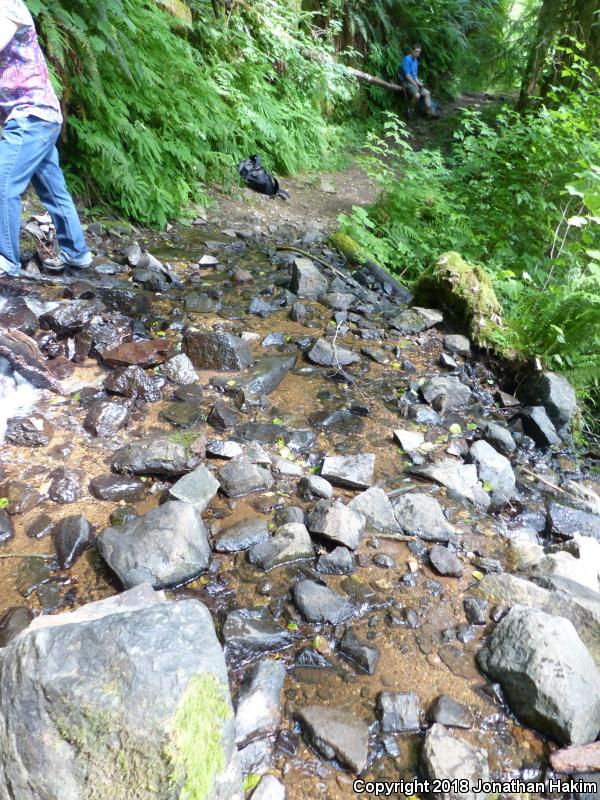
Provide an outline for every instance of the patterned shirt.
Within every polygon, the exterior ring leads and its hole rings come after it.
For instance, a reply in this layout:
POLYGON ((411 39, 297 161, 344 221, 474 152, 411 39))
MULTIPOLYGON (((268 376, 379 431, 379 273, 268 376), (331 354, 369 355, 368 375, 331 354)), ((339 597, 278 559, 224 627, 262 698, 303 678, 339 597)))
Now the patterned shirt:
POLYGON ((62 123, 62 117, 59 101, 51 84, 46 63, 40 48, 33 20, 30 13, 22 0, 0 0, 0 16, 13 22, 19 26, 15 36, 0 53, 0 125, 5 124, 9 119, 31 115, 51 122, 62 123))

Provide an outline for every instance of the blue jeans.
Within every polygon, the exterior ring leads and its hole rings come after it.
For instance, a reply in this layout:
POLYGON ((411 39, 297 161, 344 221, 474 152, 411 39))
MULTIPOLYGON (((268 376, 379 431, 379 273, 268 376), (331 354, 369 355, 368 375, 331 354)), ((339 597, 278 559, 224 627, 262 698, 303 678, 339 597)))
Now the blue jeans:
POLYGON ((60 166, 56 144, 60 131, 60 125, 46 121, 34 116, 9 119, 5 126, 0 141, 0 271, 17 276, 20 270, 19 237, 21 210, 21 196, 30 182, 49 212, 57 232, 61 258, 75 265, 84 266, 90 262, 91 258, 75 206, 66 186, 65 179, 60 166))

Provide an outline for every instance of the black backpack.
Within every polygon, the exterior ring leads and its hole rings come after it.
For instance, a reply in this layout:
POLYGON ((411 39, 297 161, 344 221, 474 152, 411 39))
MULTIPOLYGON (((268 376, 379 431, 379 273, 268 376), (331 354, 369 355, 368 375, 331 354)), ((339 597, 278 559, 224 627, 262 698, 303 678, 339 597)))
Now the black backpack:
POLYGON ((239 174, 242 179, 249 188, 259 193, 274 197, 280 197, 285 200, 289 199, 289 193, 282 189, 277 179, 267 173, 265 169, 261 166, 260 156, 254 155, 240 163, 238 169, 239 174))

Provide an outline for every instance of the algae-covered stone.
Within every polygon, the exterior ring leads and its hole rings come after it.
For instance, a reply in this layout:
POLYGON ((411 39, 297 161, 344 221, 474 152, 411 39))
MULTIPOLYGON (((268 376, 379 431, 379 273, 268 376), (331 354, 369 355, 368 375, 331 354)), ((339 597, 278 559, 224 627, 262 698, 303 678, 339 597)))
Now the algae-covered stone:
POLYGON ((432 304, 447 311, 464 329, 478 345, 486 347, 492 346, 495 334, 502 325, 502 309, 495 294, 490 277, 482 266, 472 264, 464 260, 459 253, 451 251, 443 254, 420 278, 415 287, 415 297, 418 302, 424 304, 432 304))

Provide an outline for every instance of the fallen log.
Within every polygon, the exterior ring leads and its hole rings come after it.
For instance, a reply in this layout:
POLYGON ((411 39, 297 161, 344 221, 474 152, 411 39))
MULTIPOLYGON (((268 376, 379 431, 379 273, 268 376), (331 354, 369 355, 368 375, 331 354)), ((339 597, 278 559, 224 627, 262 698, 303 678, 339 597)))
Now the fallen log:
POLYGON ((393 91, 404 93, 405 91, 402 85, 387 81, 354 68, 335 62, 332 58, 328 57, 323 54, 312 51, 305 48, 301 50, 302 55, 309 60, 324 62, 335 64, 349 77, 373 85, 393 91))
POLYGON ((554 771, 558 773, 585 773, 600 772, 600 742, 596 742, 591 744, 583 746, 575 746, 554 751, 550 756, 550 762, 554 771))

